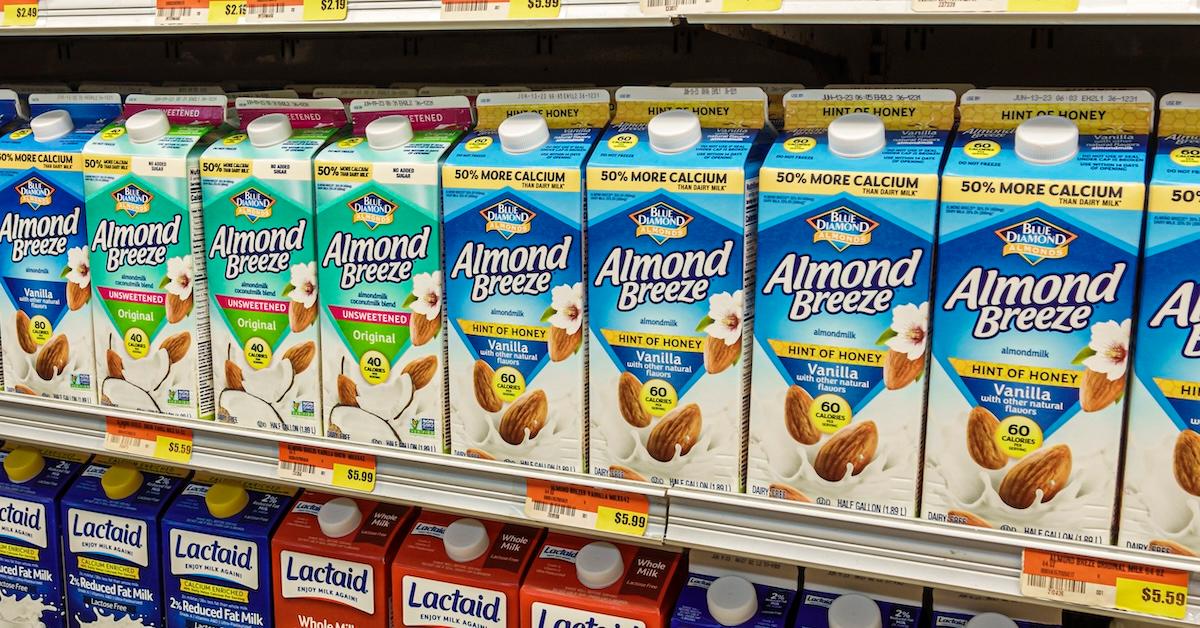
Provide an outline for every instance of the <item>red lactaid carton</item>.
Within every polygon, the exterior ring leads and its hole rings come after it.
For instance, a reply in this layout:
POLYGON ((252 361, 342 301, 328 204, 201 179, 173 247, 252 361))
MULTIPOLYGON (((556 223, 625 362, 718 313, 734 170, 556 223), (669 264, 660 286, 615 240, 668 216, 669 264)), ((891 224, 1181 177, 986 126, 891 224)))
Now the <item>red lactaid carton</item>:
POLYGON ((545 531, 538 528, 500 523, 441 513, 423 512, 415 521, 401 546, 392 568, 394 619, 397 626, 441 626, 465 628, 516 628, 520 623, 520 584, 545 531))
POLYGON ((623 545, 560 534, 549 534, 534 559, 521 590, 522 628, 661 628, 667 625, 680 585, 682 554, 670 550, 623 545))
POLYGON ((416 510, 408 506, 309 492, 304 492, 279 526, 272 540, 274 570, 275 628, 389 628, 389 567, 416 510))

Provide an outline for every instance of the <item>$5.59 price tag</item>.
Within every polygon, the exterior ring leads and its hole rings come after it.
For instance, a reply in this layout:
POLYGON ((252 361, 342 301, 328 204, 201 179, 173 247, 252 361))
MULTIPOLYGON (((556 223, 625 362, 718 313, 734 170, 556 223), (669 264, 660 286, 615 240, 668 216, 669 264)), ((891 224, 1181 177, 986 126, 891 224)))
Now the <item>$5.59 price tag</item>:
POLYGON ((1026 549, 1023 555, 1021 590, 1023 595, 1034 598, 1128 611, 1174 619, 1184 619, 1187 609, 1189 575, 1187 571, 1038 550, 1026 549))
POLYGON ((580 528, 634 536, 644 536, 648 526, 649 501, 646 496, 621 491, 530 479, 526 481, 526 498, 524 512, 530 519, 580 528))
POLYGON ((0 19, 0 26, 9 26, 24 27, 36 25, 38 16, 38 0, 0 0, 0 11, 3 15, 0 19))
POLYGON ((108 417, 106 427, 105 449, 119 453, 156 459, 177 464, 187 464, 191 461, 193 445, 193 434, 191 429, 136 420, 108 417))
POLYGON ((342 451, 328 448, 286 443, 280 443, 279 454, 278 477, 289 480, 298 480, 369 493, 374 491, 376 483, 376 460, 373 455, 342 451))

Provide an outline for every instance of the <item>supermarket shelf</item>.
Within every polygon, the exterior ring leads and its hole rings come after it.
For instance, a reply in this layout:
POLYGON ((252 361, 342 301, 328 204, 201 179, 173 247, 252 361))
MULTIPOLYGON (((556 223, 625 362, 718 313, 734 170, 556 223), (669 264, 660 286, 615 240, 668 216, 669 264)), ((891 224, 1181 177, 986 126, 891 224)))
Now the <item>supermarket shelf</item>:
POLYGON ((667 544, 715 550, 738 555, 774 560, 1020 601, 1052 605, 1087 612, 1179 626, 1200 624, 1200 560, 1107 547, 1040 539, 1012 533, 906 519, 884 519, 873 515, 765 498, 673 489, 670 493, 670 517, 666 540, 667 544), (1073 553, 1090 557, 1192 571, 1187 616, 1181 621, 1159 620, 1124 612, 1044 602, 1021 597, 1019 581, 1022 551, 1026 548, 1073 553))
MULTIPOLYGON (((530 521, 523 515, 527 478, 567 482, 577 485, 614 489, 646 495, 650 503, 649 523, 644 542, 660 544, 666 525, 667 505, 665 488, 618 480, 543 471, 510 464, 348 443, 334 440, 297 437, 239 429, 216 423, 170 418, 151 414, 94 407, 11 394, 0 394, 0 438, 99 453, 104 453, 107 416, 145 420, 193 429, 192 468, 251 478, 276 478, 280 441, 321 446, 375 455, 377 462, 377 481, 372 498, 427 506, 435 509, 519 523, 530 521)), ((323 485, 307 484, 287 479, 289 483, 330 492, 339 492, 323 485)), ((607 535, 588 531, 591 536, 607 535)))

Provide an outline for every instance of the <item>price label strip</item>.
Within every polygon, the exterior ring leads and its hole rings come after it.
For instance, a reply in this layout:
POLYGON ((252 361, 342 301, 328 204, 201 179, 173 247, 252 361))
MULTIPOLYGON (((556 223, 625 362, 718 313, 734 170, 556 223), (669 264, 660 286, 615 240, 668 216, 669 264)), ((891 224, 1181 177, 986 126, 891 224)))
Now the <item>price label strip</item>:
POLYGON ((442 19, 477 20, 532 19, 550 19, 560 17, 562 0, 442 0, 441 15, 442 19))
POLYGON ((526 483, 526 498, 524 512, 531 519, 555 524, 640 537, 645 535, 648 525, 649 502, 647 496, 621 491, 530 479, 526 483))
POLYGON ((1079 0, 912 0, 912 10, 918 12, 1006 12, 1019 13, 1024 12, 1035 13, 1058 12, 1068 13, 1077 11, 1079 6, 1079 0))
POLYGON ((312 21, 342 21, 347 18, 349 0, 245 0, 247 23, 270 23, 312 21))
POLYGON ((105 449, 123 454, 152 458, 178 464, 187 464, 191 461, 193 445, 193 433, 191 429, 137 420, 108 417, 106 426, 105 449))
POLYGON ((158 25, 236 24, 244 20, 246 13, 246 0, 156 0, 156 11, 155 20, 158 25))
POLYGON ((278 478, 289 480, 297 480, 364 492, 373 492, 376 484, 376 459, 373 455, 350 452, 315 446, 281 443, 279 451, 278 478))
POLYGON ((3 15, 0 19, 0 26, 11 27, 30 27, 36 25, 38 16, 38 0, 0 0, 0 11, 3 15))
POLYGON ((1129 611, 1173 619, 1183 619, 1187 611, 1189 574, 1185 571, 1039 550, 1028 549, 1024 551, 1021 579, 1021 593, 1026 596, 1039 599, 1129 611))

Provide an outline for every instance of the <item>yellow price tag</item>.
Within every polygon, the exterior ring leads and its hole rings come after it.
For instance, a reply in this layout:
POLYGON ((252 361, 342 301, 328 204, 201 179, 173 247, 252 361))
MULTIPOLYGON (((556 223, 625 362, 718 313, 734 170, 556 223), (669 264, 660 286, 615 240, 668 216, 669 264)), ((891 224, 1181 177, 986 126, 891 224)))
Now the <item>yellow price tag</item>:
POLYGON ((27 2, 29 3, 9 4, 3 5, 3 26, 36 26, 38 15, 38 6, 37 2, 27 2))
POLYGON ((508 17, 512 19, 558 18, 561 10, 561 0, 510 0, 508 17))
POLYGON ((648 518, 646 514, 600 505, 597 509, 597 516, 595 528, 600 531, 635 536, 644 536, 648 525, 648 518))
POLYGON ((190 462, 192 454, 193 444, 190 438, 184 438, 160 434, 157 436, 154 457, 166 461, 181 464, 186 464, 190 462))
POLYGON ((1149 582, 1134 579, 1116 578, 1116 604, 1118 608, 1151 615, 1176 619, 1182 619, 1186 616, 1188 594, 1187 588, 1170 584, 1149 582))
POLYGON ((246 5, 245 0, 210 0, 209 5, 208 21, 212 24, 237 24, 246 14, 246 5))
POLYGON ((332 485, 337 487, 365 492, 373 492, 376 484, 376 469, 338 463, 334 463, 333 468, 332 485))
POLYGON ((1008 12, 1076 12, 1079 7, 1079 0, 1008 0, 1008 12))
POLYGON ((782 0, 723 0, 721 8, 721 12, 764 11, 776 11, 782 8, 782 0))
POLYGON ((304 0, 303 17, 304 21, 341 21, 347 18, 349 0, 304 0))

